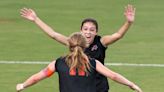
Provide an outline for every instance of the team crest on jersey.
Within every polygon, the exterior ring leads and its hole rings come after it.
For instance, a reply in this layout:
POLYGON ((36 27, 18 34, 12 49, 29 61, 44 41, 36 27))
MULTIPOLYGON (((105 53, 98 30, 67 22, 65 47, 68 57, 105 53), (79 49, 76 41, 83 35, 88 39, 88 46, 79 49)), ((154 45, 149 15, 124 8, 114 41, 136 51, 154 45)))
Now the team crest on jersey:
POLYGON ((98 46, 97 45, 93 45, 93 48, 92 46, 91 51, 94 51, 98 49, 98 46))

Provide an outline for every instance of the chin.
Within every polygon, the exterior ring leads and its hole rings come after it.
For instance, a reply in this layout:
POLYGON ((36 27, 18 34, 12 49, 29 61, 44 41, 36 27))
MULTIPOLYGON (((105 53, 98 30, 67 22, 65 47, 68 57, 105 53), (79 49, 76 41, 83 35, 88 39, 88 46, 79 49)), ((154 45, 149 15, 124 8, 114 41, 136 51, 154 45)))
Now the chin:
POLYGON ((88 44, 92 44, 93 41, 89 41, 88 44))
POLYGON ((94 41, 92 39, 87 39, 87 44, 90 44, 94 41))

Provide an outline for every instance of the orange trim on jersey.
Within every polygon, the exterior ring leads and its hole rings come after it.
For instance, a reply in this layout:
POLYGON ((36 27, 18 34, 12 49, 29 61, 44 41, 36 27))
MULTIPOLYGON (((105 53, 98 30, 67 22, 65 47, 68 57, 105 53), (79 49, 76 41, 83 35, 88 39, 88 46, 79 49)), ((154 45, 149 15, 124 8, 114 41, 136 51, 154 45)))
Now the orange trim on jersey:
POLYGON ((50 68, 47 68, 44 70, 44 72, 48 78, 49 77, 54 73, 50 68))

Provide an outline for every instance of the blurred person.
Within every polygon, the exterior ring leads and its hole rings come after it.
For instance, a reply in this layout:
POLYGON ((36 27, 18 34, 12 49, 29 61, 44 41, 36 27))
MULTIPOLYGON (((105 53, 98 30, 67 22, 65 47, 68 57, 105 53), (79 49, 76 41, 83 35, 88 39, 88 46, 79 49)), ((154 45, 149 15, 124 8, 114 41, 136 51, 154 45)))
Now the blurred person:
MULTIPOLYGON (((96 20, 92 18, 87 18, 82 21, 80 31, 81 32, 83 33, 87 40, 87 48, 85 49, 85 53, 92 58, 94 58, 98 60, 103 64, 104 64, 105 54, 105 52, 108 46, 122 38, 128 30, 131 25, 133 24, 135 17, 135 9, 132 5, 128 5, 125 7, 125 11, 124 13, 126 20, 122 27, 116 32, 110 35, 99 36, 98 33, 98 24, 96 20)), ((69 38, 57 32, 50 27, 41 20, 37 15, 34 10, 26 8, 22 8, 24 9, 21 9, 21 16, 24 18, 33 22, 39 27, 49 36, 55 40, 67 46, 70 46, 67 39, 69 38)), ((97 92, 108 92, 109 88, 109 86, 107 78, 101 74, 97 73, 96 77, 97 79, 96 84, 96 88, 97 92)))
POLYGON ((121 84, 125 85, 129 87, 137 92, 142 92, 142 90, 136 85, 132 82, 127 79, 121 75, 111 70, 106 67, 101 63, 99 61, 89 57, 84 53, 85 48, 87 47, 87 43, 86 39, 80 32, 72 34, 68 39, 69 47, 69 53, 65 56, 63 56, 53 61, 44 69, 28 78, 25 82, 21 83, 16 85, 16 88, 17 92, 19 92, 23 90, 28 87, 29 87, 38 82, 51 76, 54 72, 58 72, 59 78, 59 88, 60 92, 96 92, 96 76, 97 72, 121 84))

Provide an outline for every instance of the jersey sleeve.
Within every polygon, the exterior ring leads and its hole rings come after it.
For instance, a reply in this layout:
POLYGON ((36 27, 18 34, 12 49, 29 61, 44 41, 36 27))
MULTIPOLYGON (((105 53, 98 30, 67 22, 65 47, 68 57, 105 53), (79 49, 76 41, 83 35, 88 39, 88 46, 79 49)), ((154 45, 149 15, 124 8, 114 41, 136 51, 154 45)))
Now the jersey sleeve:
POLYGON ((55 66, 54 64, 55 68, 55 72, 58 72, 58 70, 60 58, 59 57, 56 61, 55 66))
POLYGON ((90 60, 91 67, 94 69, 96 69, 96 62, 94 58, 90 58, 89 60, 90 60))

